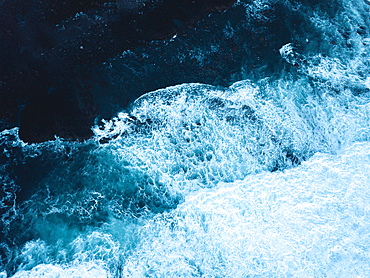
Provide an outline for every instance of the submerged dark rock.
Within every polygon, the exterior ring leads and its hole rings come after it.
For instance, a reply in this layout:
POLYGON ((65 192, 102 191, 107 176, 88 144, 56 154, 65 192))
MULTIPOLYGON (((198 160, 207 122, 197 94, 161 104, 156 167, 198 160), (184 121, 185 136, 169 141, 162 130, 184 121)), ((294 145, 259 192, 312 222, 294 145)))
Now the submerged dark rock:
POLYGON ((107 2, 102 0, 90 1, 85 0, 77 1, 68 0, 44 1, 4 0, 0 4, 0 129, 20 125, 20 138, 28 142, 40 142, 53 139, 55 135, 68 139, 87 139, 92 135, 90 128, 99 112, 97 101, 91 92, 98 73, 97 69, 101 64, 125 51, 148 43, 154 40, 166 40, 185 29, 190 28, 199 20, 211 12, 222 11, 233 5, 236 0, 119 0, 107 2))

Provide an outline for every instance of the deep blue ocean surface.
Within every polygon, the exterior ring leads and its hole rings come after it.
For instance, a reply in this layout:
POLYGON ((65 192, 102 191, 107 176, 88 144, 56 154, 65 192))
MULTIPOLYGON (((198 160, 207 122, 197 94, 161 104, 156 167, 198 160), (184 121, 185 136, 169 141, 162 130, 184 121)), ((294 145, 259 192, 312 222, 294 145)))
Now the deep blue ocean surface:
MULTIPOLYGON (((370 277, 370 3, 366 0, 241 0, 222 14, 212 14, 185 33, 174 35, 172 39, 125 51, 120 56, 105 63, 107 82, 123 90, 144 90, 168 82, 171 86, 147 92, 114 117, 98 120, 92 128, 94 136, 87 141, 71 142, 60 138, 37 144, 25 143, 18 138, 18 128, 0 131, 1 222, 0 227, 0 277, 366 277, 370 277), (138 66, 138 56, 147 63, 145 67, 138 66), (120 81, 109 81, 110 71, 115 78, 121 77, 120 81)), ((108 106, 110 110, 120 96, 117 92, 108 106)))

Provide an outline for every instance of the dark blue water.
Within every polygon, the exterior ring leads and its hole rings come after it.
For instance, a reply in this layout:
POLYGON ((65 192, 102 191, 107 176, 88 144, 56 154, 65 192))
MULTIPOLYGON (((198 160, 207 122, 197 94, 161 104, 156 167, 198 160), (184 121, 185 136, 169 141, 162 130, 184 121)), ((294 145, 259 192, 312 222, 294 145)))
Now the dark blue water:
MULTIPOLYGON (((92 127, 94 138, 81 142, 70 142, 59 138, 39 144, 26 144, 18 138, 18 127, 0 132, 1 222, 1 277, 368 277, 370 273, 370 142, 370 68, 369 3, 363 0, 303 1, 240 1, 224 13, 211 15, 184 34, 177 34, 170 40, 128 51, 107 63, 106 78, 119 78, 108 85, 129 84, 124 90, 137 87, 139 91, 166 83, 172 86, 146 93, 114 117, 99 121, 92 127), (145 67, 137 66, 137 52, 145 62, 145 67)), ((106 115, 112 112, 113 102, 107 105, 106 115)))

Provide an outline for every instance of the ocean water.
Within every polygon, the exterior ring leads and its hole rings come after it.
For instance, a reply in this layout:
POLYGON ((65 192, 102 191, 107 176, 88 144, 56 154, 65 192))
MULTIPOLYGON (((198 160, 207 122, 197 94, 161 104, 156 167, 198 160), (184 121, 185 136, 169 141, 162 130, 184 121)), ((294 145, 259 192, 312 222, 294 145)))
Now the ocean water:
MULTIPOLYGON (((59 138, 39 144, 26 144, 18 138, 18 128, 1 131, 0 136, 0 175, 2 186, 0 205, 1 216, 0 277, 370 277, 370 35, 370 3, 364 0, 298 1, 255 0, 238 2, 220 17, 217 25, 218 35, 234 39, 243 50, 242 64, 221 84, 185 83, 146 93, 114 117, 100 121, 93 127, 94 137, 84 142, 70 142, 59 138)), ((216 42, 212 45, 206 43, 186 54, 180 53, 176 59, 194 58, 199 63, 204 63, 219 51, 216 42)), ((170 43, 176 43, 184 39, 177 36, 170 43)), ((126 63, 123 57, 114 63, 126 63)))

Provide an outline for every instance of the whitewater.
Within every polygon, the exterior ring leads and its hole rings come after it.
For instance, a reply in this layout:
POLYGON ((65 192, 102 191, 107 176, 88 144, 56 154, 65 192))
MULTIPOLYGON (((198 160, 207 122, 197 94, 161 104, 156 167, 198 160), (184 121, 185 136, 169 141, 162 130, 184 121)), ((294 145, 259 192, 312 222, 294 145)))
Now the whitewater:
MULTIPOLYGON (((37 144, 26 144, 18 138, 18 128, 1 131, 0 135, 2 198, 0 202, 2 231, 0 277, 370 277, 370 72, 370 4, 366 1, 327 1, 328 6, 302 1, 279 1, 290 9, 300 11, 315 29, 313 34, 295 34, 297 40, 284 42, 277 51, 285 68, 272 73, 264 65, 251 72, 244 68, 237 76, 245 76, 226 87, 197 83, 185 83, 150 92, 142 96, 115 117, 101 121, 93 127, 94 137, 84 142, 72 142, 60 139, 37 144), (31 173, 41 164, 44 175, 30 181, 31 173), (29 187, 20 189, 17 182, 28 183, 29 187), (21 165, 13 169, 12 164, 21 165)), ((245 20, 264 20, 266 13, 277 1, 238 1, 233 8, 245 11, 245 20)), ((225 36, 232 36, 236 28, 228 23, 223 31, 225 36)))

